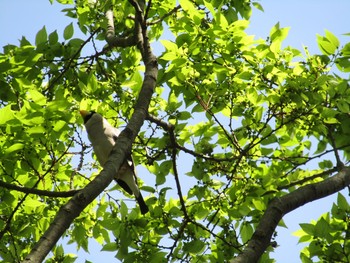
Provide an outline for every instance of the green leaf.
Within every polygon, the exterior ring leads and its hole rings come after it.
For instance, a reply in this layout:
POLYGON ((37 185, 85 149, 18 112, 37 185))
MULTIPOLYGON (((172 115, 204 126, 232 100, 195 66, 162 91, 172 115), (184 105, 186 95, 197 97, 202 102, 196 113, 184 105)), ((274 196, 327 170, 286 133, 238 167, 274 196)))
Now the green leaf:
POLYGON ((198 10, 191 1, 187 0, 179 0, 179 2, 181 6, 186 13, 192 20, 195 24, 199 25, 201 22, 201 20, 204 16, 201 11, 198 10))
POLYGON ((109 218, 102 220, 100 223, 102 227, 108 230, 115 230, 118 225, 117 225, 119 222, 112 218, 109 218))
POLYGON ((183 248, 184 250, 185 251, 189 253, 197 254, 201 253, 204 249, 205 247, 205 243, 202 241, 198 239, 196 239, 186 243, 185 243, 183 248))
POLYGON ((24 203, 24 205, 28 207, 29 208, 33 209, 43 206, 45 206, 45 204, 37 200, 31 199, 26 199, 24 203))
POLYGON ((213 6, 210 2, 204 0, 204 4, 208 9, 213 17, 214 15, 215 17, 216 13, 215 10, 213 6))
POLYGON ((260 211, 264 211, 266 209, 266 205, 265 204, 262 200, 258 199, 253 199, 253 201, 252 201, 254 205, 255 208, 260 211))
POLYGON ((179 56, 180 55, 174 52, 164 52, 162 56, 161 57, 162 60, 168 61, 172 61, 178 58, 179 56))
POLYGON ((52 45, 56 44, 58 41, 58 34, 56 30, 50 34, 48 38, 49 40, 49 44, 52 45))
POLYGON ((315 226, 312 224, 304 223, 300 223, 302 224, 299 224, 303 231, 308 234, 312 236, 314 235, 315 231, 315 226))
POLYGON ((334 167, 334 166, 331 160, 324 160, 320 162, 318 163, 320 164, 318 164, 321 170, 322 169, 329 169, 333 167, 334 167))
POLYGON ((35 126, 34 126, 26 130, 28 131, 25 131, 29 134, 45 134, 46 130, 43 126, 37 126, 39 125, 35 126))
POLYGON ((155 187, 147 186, 143 185, 141 188, 142 190, 150 193, 155 193, 156 192, 154 188, 155 187))
POLYGON ((183 111, 179 113, 178 118, 180 120, 186 120, 191 118, 192 116, 192 114, 186 111, 183 111))
POLYGON ((326 55, 333 55, 336 49, 331 43, 326 40, 325 40, 322 38, 317 41, 318 43, 318 45, 322 53, 326 55))
POLYGON ((36 46, 40 46, 39 45, 47 42, 47 34, 45 26, 40 30, 39 30, 37 34, 36 35, 35 42, 36 46))
POLYGON ((171 51, 178 50, 178 48, 177 44, 169 40, 160 40, 160 41, 162 44, 166 49, 166 50, 171 51))
POLYGON ((71 38, 72 38, 73 34, 74 34, 74 30, 73 23, 70 23, 69 25, 65 27, 63 35, 65 40, 67 40, 71 38))
POLYGON ((169 95, 168 99, 167 110, 171 112, 173 112, 177 110, 182 104, 182 102, 178 102, 177 96, 176 96, 174 92, 171 92, 169 95))
POLYGON ((110 242, 112 243, 108 243, 103 246, 101 250, 102 251, 111 251, 109 252, 117 251, 118 249, 117 244, 114 242, 110 242))
POLYGON ((88 90, 93 93, 97 91, 98 89, 98 83, 96 78, 94 74, 89 74, 88 80, 87 87, 88 90))
POLYGON ((337 203, 339 207, 340 208, 344 210, 345 211, 350 212, 350 206, 345 197, 340 193, 338 193, 337 199, 337 203))
POLYGON ((282 41, 288 36, 288 33, 290 28, 288 27, 284 28, 280 28, 280 26, 278 22, 271 30, 270 33, 270 37, 271 41, 270 50, 274 53, 279 53, 281 46, 282 41))
POLYGON ((304 263, 313 263, 314 261, 310 259, 310 256, 306 255, 303 253, 301 253, 300 256, 301 262, 304 263))
POLYGON ((119 211, 122 217, 126 217, 128 214, 128 208, 125 203, 125 202, 122 201, 120 207, 119 211))
POLYGON ((262 121, 261 120, 263 115, 264 109, 263 107, 258 107, 256 108, 254 114, 255 112, 254 118, 256 122, 262 121))
POLYGON ((9 147, 6 149, 4 153, 7 155, 18 151, 24 148, 24 144, 22 143, 15 143, 13 144, 9 147))
POLYGON ((325 35, 328 41, 336 48, 338 48, 340 44, 340 43, 337 37, 329 31, 327 30, 325 30, 325 35))
POLYGON ((348 44, 345 44, 343 48, 341 50, 342 55, 346 57, 349 57, 350 55, 350 43, 346 43, 348 44))
POLYGON ((338 69, 343 72, 350 72, 350 58, 348 57, 345 57, 341 58, 337 58, 335 62, 338 69))
POLYGON ((325 30, 326 36, 324 37, 320 35, 317 34, 317 42, 320 49, 323 54, 328 55, 333 55, 338 47, 339 47, 339 40, 329 31, 325 30))
POLYGON ((325 151, 327 146, 327 142, 323 141, 319 141, 318 146, 317 144, 317 149, 314 154, 319 154, 325 151))
POLYGON ((261 4, 257 2, 252 2, 253 6, 259 10, 263 12, 264 12, 264 10, 261 4))
POLYGON ((349 113, 350 111, 349 104, 344 100, 340 100, 337 102, 337 106, 340 111, 344 113, 349 113))
MULTIPOLYGON (((315 230, 314 235, 321 238, 325 238, 329 239, 331 238, 330 231, 331 233, 331 228, 328 222, 322 217, 317 222, 315 226, 315 230)), ((330 242, 332 241, 331 239, 330 242)))
POLYGON ((0 125, 2 125, 15 118, 12 110, 11 109, 11 105, 8 105, 0 109, 0 125))
POLYGON ((252 236, 254 231, 253 228, 250 223, 246 222, 244 222, 241 227, 241 229, 240 233, 243 243, 245 243, 250 240, 250 239, 252 236))
POLYGON ((72 54, 76 52, 81 46, 84 42, 82 39, 76 38, 72 38, 74 39, 69 40, 68 45, 71 49, 72 54))
POLYGON ((27 98, 30 99, 34 102, 39 105, 46 105, 47 103, 46 98, 42 93, 35 89, 31 89, 28 93, 27 98))
POLYGON ((275 151, 273 150, 275 149, 269 148, 262 148, 260 149, 262 154, 262 155, 267 156, 268 156, 275 151))

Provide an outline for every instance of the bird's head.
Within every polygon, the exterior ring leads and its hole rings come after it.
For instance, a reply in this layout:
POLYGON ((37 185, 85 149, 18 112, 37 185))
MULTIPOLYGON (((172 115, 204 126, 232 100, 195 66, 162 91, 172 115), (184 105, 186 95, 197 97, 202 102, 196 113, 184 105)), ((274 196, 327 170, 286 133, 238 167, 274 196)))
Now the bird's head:
POLYGON ((97 112, 93 111, 80 110, 80 113, 84 121, 84 125, 85 124, 92 118, 92 116, 97 112))

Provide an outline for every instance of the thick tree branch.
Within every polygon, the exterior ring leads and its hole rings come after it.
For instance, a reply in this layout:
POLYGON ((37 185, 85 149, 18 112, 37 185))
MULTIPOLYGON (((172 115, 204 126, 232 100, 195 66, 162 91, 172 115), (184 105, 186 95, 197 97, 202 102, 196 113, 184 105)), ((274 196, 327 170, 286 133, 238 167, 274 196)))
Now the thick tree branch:
POLYGON ((117 142, 116 145, 120 147, 110 157, 101 173, 83 189, 72 197, 68 202, 68 203, 61 207, 49 228, 35 245, 30 253, 23 262, 37 263, 42 262, 54 246, 76 217, 78 217, 85 207, 95 199, 110 183, 113 179, 116 170, 118 171, 125 157, 125 153, 126 151, 125 146, 117 142))
MULTIPOLYGON (((119 37, 115 36, 115 31, 114 22, 113 11, 109 9, 106 13, 107 23, 107 27, 106 40, 109 45, 107 49, 109 49, 115 47, 124 47, 135 46, 136 44, 136 39, 134 35, 127 37, 119 37)), ((103 50, 102 53, 104 52, 103 50)))
MULTIPOLYGON (((142 31, 143 40, 143 47, 141 51, 146 68, 144 80, 134 111, 129 123, 120 135, 108 160, 100 174, 83 189, 79 192, 65 205, 59 210, 55 218, 48 229, 40 239, 23 262, 37 263, 42 262, 47 255, 59 239, 68 228, 73 221, 84 209, 91 202, 108 186, 124 161, 127 153, 130 152, 131 146, 143 123, 147 115, 148 109, 156 84, 158 71, 156 58, 152 52, 149 43, 146 30, 142 31)), ((140 15, 135 16, 139 17, 140 15)))
POLYGON ((282 197, 273 199, 268 206, 257 227, 251 239, 241 254, 231 261, 233 263, 246 263, 257 262, 261 256, 268 247, 272 236, 279 222, 284 215, 292 211, 305 204, 330 195, 339 191, 350 185, 350 168, 346 167, 337 174, 336 175, 321 182, 307 185, 300 188, 282 197))

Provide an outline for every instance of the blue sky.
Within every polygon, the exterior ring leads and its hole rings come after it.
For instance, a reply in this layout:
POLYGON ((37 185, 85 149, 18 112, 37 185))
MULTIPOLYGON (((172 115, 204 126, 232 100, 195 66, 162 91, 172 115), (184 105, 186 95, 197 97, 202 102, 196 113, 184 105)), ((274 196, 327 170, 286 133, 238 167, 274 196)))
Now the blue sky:
MULTIPOLYGON (((339 38, 342 45, 350 41, 350 37, 341 35, 350 32, 350 20, 349 16, 350 0, 306 0, 302 1, 290 0, 263 0, 258 2, 263 6, 265 12, 261 12, 255 9, 251 20, 251 25, 247 31, 249 33, 265 39, 269 34, 270 29, 279 21, 281 27, 291 27, 289 35, 283 44, 290 45, 301 50, 303 45, 307 46, 311 54, 319 52, 316 41, 316 34, 323 35, 326 28, 339 38)), ((60 12, 63 7, 57 4, 51 5, 48 0, 37 0, 33 1, 23 0, 0 0, 0 47, 9 44, 17 44, 22 35, 26 36, 30 41, 34 41, 35 35, 45 24, 48 33, 57 30, 61 38, 64 28, 72 21, 60 12)), ((299 229, 299 223, 308 222, 312 219, 316 219, 324 213, 330 210, 332 203, 336 200, 336 195, 332 196, 304 206, 286 215, 284 219, 289 229, 280 228, 276 240, 279 246, 272 256, 276 258, 277 262, 299 262, 299 251, 302 246, 297 245, 298 239, 291 234, 299 229)), ((92 246, 89 255, 81 252, 77 253, 81 256, 76 262, 81 263, 86 259, 97 262, 103 258, 104 263, 117 262, 112 253, 102 252, 92 246)), ((66 252, 76 253, 74 246, 69 246, 66 252)), ((344 196, 348 196, 345 191, 344 196)))

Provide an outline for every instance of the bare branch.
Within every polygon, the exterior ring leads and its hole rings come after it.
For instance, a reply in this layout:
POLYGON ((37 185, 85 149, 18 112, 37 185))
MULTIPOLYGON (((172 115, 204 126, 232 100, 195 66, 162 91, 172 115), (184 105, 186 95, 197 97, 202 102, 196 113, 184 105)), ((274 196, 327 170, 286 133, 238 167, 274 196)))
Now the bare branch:
POLYGON ((181 206, 181 209, 184 214, 184 218, 188 218, 188 214, 186 208, 185 202, 183 196, 181 188, 181 185, 178 172, 177 169, 177 164, 176 159, 177 155, 176 140, 173 130, 171 130, 170 133, 170 138, 172 146, 172 157, 173 169, 176 185, 179 198, 181 206))

